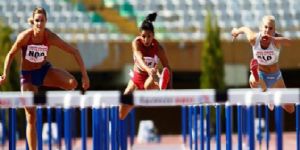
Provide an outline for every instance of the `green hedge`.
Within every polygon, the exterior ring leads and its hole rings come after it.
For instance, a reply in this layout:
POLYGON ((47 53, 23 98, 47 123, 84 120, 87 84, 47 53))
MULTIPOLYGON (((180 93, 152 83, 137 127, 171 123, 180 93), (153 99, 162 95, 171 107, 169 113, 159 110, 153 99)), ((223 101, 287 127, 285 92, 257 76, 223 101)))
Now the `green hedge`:
MULTIPOLYGON (((0 72, 2 76, 3 71, 5 58, 12 45, 12 40, 11 42, 10 36, 13 32, 13 30, 9 27, 0 22, 0 63, 0 72)), ((11 65, 10 69, 9 70, 9 75, 5 83, 6 84, 1 85, 0 88, 1 91, 15 91, 20 89, 19 86, 19 73, 18 71, 19 69, 15 60, 14 60, 11 65)))

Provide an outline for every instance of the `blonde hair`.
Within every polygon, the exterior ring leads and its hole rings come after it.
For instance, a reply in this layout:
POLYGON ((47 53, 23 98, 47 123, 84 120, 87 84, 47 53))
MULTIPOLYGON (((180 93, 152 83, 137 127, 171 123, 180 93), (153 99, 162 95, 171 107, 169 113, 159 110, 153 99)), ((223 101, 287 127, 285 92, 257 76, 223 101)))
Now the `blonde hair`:
POLYGON ((33 10, 32 15, 32 16, 28 18, 28 23, 31 25, 33 25, 34 21, 33 19, 35 14, 43 14, 45 17, 47 21, 47 14, 45 9, 41 7, 37 7, 33 10))
POLYGON ((267 15, 262 18, 261 29, 263 29, 265 21, 266 22, 271 22, 274 26, 275 29, 275 17, 272 15, 267 15))

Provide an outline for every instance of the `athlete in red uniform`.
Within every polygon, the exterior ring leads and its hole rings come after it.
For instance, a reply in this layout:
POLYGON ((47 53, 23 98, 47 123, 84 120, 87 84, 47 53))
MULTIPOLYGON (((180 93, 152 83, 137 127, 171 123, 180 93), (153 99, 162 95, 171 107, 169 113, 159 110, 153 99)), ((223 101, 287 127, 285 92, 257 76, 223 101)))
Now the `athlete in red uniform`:
MULTIPOLYGON (((46 28, 47 17, 46 12, 43 8, 38 7, 33 10, 32 16, 29 20, 29 22, 33 27, 20 33, 17 38, 11 49, 7 55, 5 60, 3 73, 0 79, 0 85, 5 81, 8 74, 11 63, 14 58, 16 53, 22 48, 20 83, 21 81, 21 91, 30 91, 37 92, 39 86, 43 86, 56 87, 61 88, 67 90, 74 90, 77 86, 77 82, 73 76, 69 73, 64 70, 53 67, 46 59, 48 51, 50 46, 55 46, 73 55, 75 58, 80 68, 82 75, 82 86, 85 90, 89 88, 89 79, 82 59, 78 50, 65 42, 54 33, 46 28)), ((27 127, 26 131, 28 144, 30 150, 36 150, 36 111, 35 106, 25 106, 25 110, 27 122, 27 127)))
MULTIPOLYGON (((153 13, 149 14, 143 22, 140 28, 140 36, 136 37, 132 42, 132 46, 134 61, 134 66, 131 80, 129 82, 127 87, 124 92, 124 95, 127 95, 131 93, 136 89, 140 90, 157 89, 167 89, 167 85, 170 89, 172 86, 171 78, 172 78, 170 70, 171 70, 164 49, 154 37, 154 28, 152 22, 155 21, 157 14, 153 13), (160 59, 163 68, 162 74, 158 75, 158 70, 157 66, 160 59)), ((125 104, 121 104, 120 109, 120 113, 119 115, 120 119, 124 119, 133 107, 133 105, 125 104)))

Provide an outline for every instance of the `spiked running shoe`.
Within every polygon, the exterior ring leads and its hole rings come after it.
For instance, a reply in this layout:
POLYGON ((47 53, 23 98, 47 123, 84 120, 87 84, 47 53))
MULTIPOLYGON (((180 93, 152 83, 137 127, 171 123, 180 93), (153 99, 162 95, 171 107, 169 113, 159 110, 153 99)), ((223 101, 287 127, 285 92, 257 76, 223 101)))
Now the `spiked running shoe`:
POLYGON ((168 69, 169 68, 164 67, 162 71, 161 76, 159 82, 159 86, 160 90, 166 89, 168 85, 170 78, 170 73, 168 69))
POLYGON ((260 81, 259 80, 258 69, 258 61, 255 59, 251 59, 250 66, 251 73, 252 73, 254 77, 256 82, 260 81))

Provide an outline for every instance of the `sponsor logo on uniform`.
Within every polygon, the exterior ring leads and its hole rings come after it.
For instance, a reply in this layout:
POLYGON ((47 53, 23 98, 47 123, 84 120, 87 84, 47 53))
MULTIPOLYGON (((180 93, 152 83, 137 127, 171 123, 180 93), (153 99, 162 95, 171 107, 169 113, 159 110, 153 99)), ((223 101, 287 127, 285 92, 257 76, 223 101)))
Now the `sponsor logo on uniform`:
POLYGON ((36 63, 43 62, 45 58, 43 57, 47 56, 48 48, 48 46, 42 45, 28 45, 27 48, 25 59, 26 59, 31 62, 36 63))

